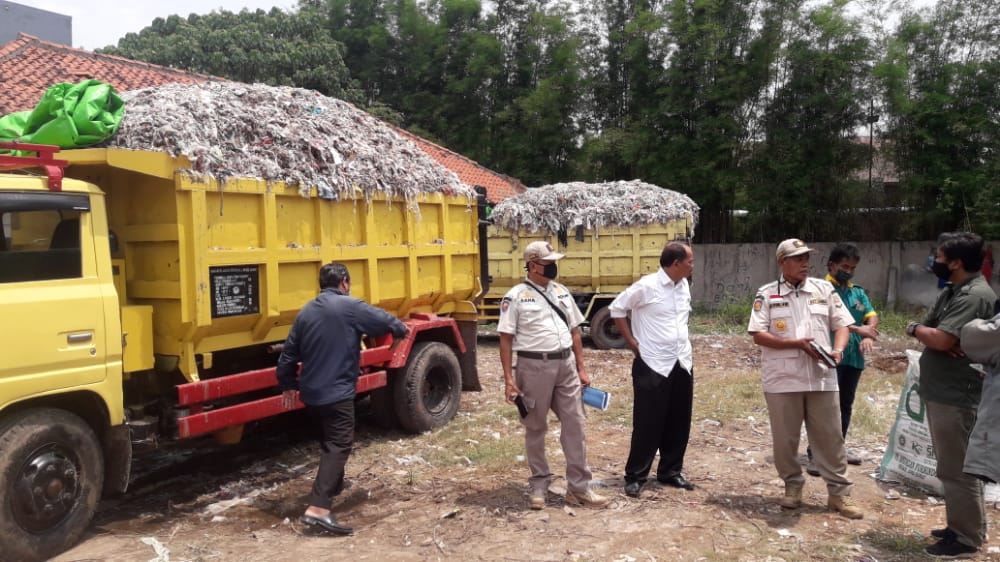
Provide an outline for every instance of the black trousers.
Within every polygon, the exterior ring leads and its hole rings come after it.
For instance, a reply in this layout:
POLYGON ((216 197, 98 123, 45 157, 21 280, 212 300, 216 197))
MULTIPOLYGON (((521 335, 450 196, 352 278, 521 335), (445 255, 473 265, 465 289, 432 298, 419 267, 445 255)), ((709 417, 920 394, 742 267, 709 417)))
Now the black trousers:
POLYGON ((650 471, 655 456, 658 450, 660 457, 656 473, 657 479, 664 479, 681 473, 690 432, 693 396, 693 376, 677 362, 668 377, 664 377, 651 369, 638 357, 633 360, 632 373, 634 395, 633 426, 630 451, 625 469, 625 482, 645 482, 650 471))
POLYGON ((320 463, 309 498, 309 505, 326 509, 331 507, 333 498, 343 490, 346 463, 352 449, 355 425, 355 411, 353 398, 321 406, 307 406, 307 412, 320 425, 322 430, 320 463))
POLYGON ((837 374, 839 391, 842 433, 845 438, 850 424, 856 392, 862 373, 862 369, 857 368, 845 365, 837 365, 837 374))

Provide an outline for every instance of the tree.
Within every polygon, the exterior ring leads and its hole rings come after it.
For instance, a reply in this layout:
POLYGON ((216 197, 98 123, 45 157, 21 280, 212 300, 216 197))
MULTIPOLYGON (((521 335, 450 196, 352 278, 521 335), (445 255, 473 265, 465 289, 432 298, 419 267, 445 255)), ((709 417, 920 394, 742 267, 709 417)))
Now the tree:
POLYGON ((322 16, 309 7, 289 14, 274 7, 270 12, 243 10, 237 13, 222 10, 203 15, 190 14, 186 19, 176 15, 157 19, 138 33, 128 33, 116 46, 97 50, 104 53, 248 83, 258 82, 274 85, 293 85, 317 90, 324 94, 344 98, 356 97, 349 90, 349 77, 341 55, 342 48, 326 31, 322 16))
POLYGON ((746 202, 754 222, 753 229, 759 239, 772 240, 793 235, 807 239, 842 239, 857 232, 857 223, 847 219, 849 211, 864 206, 867 184, 851 178, 851 172, 866 167, 867 148, 855 142, 856 132, 865 121, 868 104, 862 104, 864 87, 874 55, 857 22, 846 16, 838 2, 809 9, 789 29, 768 104, 762 116, 763 138, 750 162, 749 193, 768 194, 763 197, 749 197, 746 202))
POLYGON ((699 234, 701 241, 728 242, 732 232, 731 218, 739 190, 747 184, 745 160, 763 138, 756 132, 765 111, 766 93, 773 86, 773 69, 787 24, 795 15, 800 4, 798 0, 780 0, 759 5, 738 0, 672 0, 667 18, 669 29, 669 65, 658 93, 661 100, 652 122, 657 150, 646 154, 640 162, 643 175, 656 183, 682 191, 696 200, 702 208, 702 226, 699 234))
POLYGON ((972 3, 955 0, 941 0, 928 15, 911 14, 904 20, 890 45, 884 61, 877 70, 886 89, 889 112, 888 137, 892 143, 904 193, 910 206, 923 211, 906 224, 901 236, 934 239, 940 231, 966 229, 995 234, 1000 228, 996 203, 1000 141, 1000 96, 996 87, 1000 82, 1000 45, 996 40, 996 31, 1000 26, 1000 2, 993 0, 972 3))

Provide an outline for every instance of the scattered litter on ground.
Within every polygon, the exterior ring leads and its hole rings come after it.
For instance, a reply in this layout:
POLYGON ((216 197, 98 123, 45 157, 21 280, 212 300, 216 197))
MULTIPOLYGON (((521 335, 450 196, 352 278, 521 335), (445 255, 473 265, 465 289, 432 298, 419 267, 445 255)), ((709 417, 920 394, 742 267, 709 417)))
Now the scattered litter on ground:
POLYGON ((533 232, 546 230, 552 232, 568 232, 578 227, 593 229, 610 226, 624 227, 668 222, 687 216, 691 216, 692 228, 697 220, 699 206, 686 195, 637 180, 599 183, 574 182, 554 184, 532 189, 503 201, 494 208, 491 216, 495 224, 505 229, 514 231, 522 229, 533 232))
POLYGON ((156 556, 156 557, 149 560, 149 562, 170 562, 169 549, 153 537, 143 537, 141 542, 152 547, 156 556))
POLYGON ((224 180, 230 177, 251 177, 298 186, 301 194, 335 200, 360 190, 368 199, 379 192, 411 199, 420 192, 458 193, 473 198, 475 193, 460 181, 454 173, 433 161, 426 153, 383 122, 348 103, 306 89, 221 82, 197 84, 172 84, 121 93, 127 109, 119 132, 102 146, 141 150, 165 151, 173 156, 184 155, 192 162, 191 174, 224 180))

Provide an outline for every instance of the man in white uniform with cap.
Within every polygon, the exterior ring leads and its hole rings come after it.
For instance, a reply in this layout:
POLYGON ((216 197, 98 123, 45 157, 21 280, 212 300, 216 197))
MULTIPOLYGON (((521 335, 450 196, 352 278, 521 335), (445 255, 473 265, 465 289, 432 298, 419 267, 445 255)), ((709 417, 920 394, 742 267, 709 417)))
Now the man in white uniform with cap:
POLYGON ((841 429, 838 386, 835 366, 841 359, 849 338, 848 328, 854 321, 830 282, 809 276, 809 257, 813 250, 797 239, 788 239, 779 244, 776 251, 777 262, 781 273, 779 279, 760 288, 754 300, 748 330, 762 350, 762 383, 770 419, 775 467, 785 484, 785 492, 779 503, 785 509, 795 509, 801 506, 805 480, 798 456, 801 428, 804 421, 816 465, 827 486, 829 508, 850 519, 861 519, 864 513, 848 500, 852 483, 847 478, 846 450, 841 429), (833 365, 823 365, 821 354, 814 345, 825 351, 833 365), (830 341, 831 331, 834 335, 833 346, 830 341))
POLYGON ((554 280, 559 272, 556 262, 564 257, 543 240, 529 243, 524 252, 527 275, 524 282, 513 287, 502 300, 497 330, 500 334, 500 356, 505 382, 505 398, 508 403, 520 402, 525 411, 522 416, 525 433, 526 457, 531 471, 529 508, 539 511, 545 507, 546 494, 552 475, 545 454, 548 411, 553 410, 561 422, 560 441, 566 461, 567 492, 565 498, 567 504, 600 507, 607 505, 608 499, 590 490, 591 471, 587 463, 582 394, 582 387, 591 384, 583 363, 582 340, 579 326, 584 320, 569 290, 554 280), (517 358, 516 375, 512 357, 516 352, 517 358))

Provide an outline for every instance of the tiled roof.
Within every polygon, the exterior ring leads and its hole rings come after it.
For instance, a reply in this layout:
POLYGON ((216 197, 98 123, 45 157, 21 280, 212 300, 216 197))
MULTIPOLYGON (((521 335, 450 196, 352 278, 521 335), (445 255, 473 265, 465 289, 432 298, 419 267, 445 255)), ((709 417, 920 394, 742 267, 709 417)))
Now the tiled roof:
POLYGON ((509 197, 517 195, 526 191, 527 187, 517 179, 490 170, 470 159, 441 146, 396 127, 396 131, 408 138, 439 163, 453 171, 463 183, 472 186, 483 186, 487 192, 487 199, 495 204, 509 197))
POLYGON ((85 79, 94 78, 110 84, 120 91, 161 85, 168 83, 194 83, 221 79, 119 57, 95 53, 41 40, 36 37, 21 33, 15 41, 0 46, 0 84, 4 85, 0 98, 0 115, 32 109, 38 102, 45 90, 55 84, 63 82, 76 83, 85 79))
MULTIPOLYGON (((0 96, 0 116, 19 111, 30 110, 36 105, 47 88, 60 82, 76 83, 87 78, 94 78, 112 85, 119 91, 124 91, 173 83, 195 83, 224 79, 64 46, 21 33, 16 40, 0 46, 0 84, 4 84, 0 96)), ((488 201, 497 203, 508 197, 524 192, 527 188, 517 179, 494 172, 461 155, 398 128, 398 132, 407 137, 439 163, 451 170, 467 185, 486 187, 488 201)))

